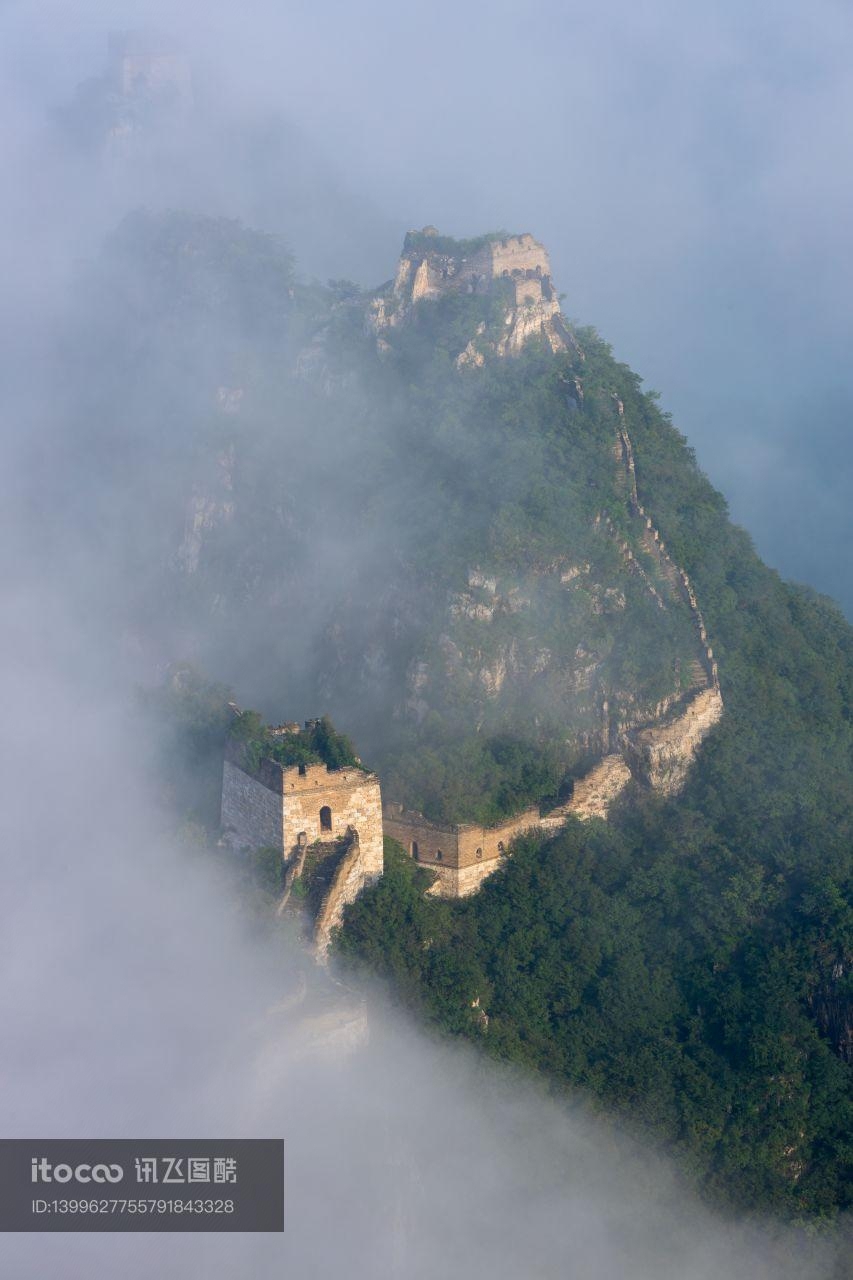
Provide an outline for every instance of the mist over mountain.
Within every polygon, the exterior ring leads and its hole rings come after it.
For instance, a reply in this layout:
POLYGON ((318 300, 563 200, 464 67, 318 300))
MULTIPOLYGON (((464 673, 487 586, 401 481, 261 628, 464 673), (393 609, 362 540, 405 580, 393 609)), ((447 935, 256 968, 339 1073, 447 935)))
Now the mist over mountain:
MULTIPOLYGON (((851 630, 825 591, 850 607, 847 561, 846 185, 827 158, 845 106, 848 17, 822 5, 807 31, 798 13, 685 15, 669 4, 582 13, 549 4, 408 12, 386 6, 211 9, 201 30, 188 12, 115 3, 108 50, 101 8, 9 7, 2 153, 15 180, 5 201, 4 418, 11 780, 7 817, 6 1131, 286 1132, 300 1173, 287 1265, 368 1274, 625 1274, 842 1276, 851 1182, 851 630), (385 876, 347 909, 326 977, 271 920, 284 866, 228 860, 219 841, 219 784, 234 699, 272 723, 330 713, 381 777, 384 796, 446 830, 541 816, 476 895, 444 902, 416 848, 386 847, 385 876), (571 809, 592 773, 608 761, 620 784, 590 814, 571 809), (666 1149, 649 1189, 634 1162, 666 1149), (818 1239, 768 1221, 818 1224, 818 1239)), ((277 1242, 211 1253, 189 1238, 157 1259, 163 1274, 270 1274, 283 1263, 277 1242)), ((69 1266, 94 1275, 128 1262, 121 1243, 81 1242, 69 1266)), ((24 1241, 8 1252, 16 1274, 40 1274, 55 1253, 24 1241)))
MULTIPOLYGON (((850 484, 842 429, 852 399, 848 370, 849 185, 835 157, 843 152, 851 34, 849 14, 828 0, 805 20, 796 5, 750 8, 728 3, 695 14, 663 0, 639 10, 615 1, 593 11, 541 2, 519 15, 507 3, 435 8, 430 22, 445 37, 431 42, 416 11, 395 9, 380 0, 357 11, 338 3, 280 9, 257 1, 245 17, 223 6, 209 7, 203 27, 178 7, 128 1, 111 6, 112 27, 152 26, 174 33, 193 54, 195 81, 226 95, 230 120, 283 118, 309 140, 308 152, 329 157, 337 194, 314 207, 321 227, 331 205, 351 211, 360 235, 343 239, 348 257, 337 247, 345 218, 336 218, 333 236, 313 236, 308 216, 299 225, 299 261, 322 278, 346 273, 368 286, 379 280, 407 228, 431 220, 452 233, 493 226, 531 226, 548 247, 572 317, 596 324, 654 387, 659 387, 706 469, 772 565, 850 605, 844 496, 850 484), (779 519, 779 495, 799 511, 797 522, 779 519)), ((43 104, 68 103, 78 83, 103 73, 106 40, 101 6, 76 6, 73 26, 58 4, 7 7, 7 119, 26 129, 43 104)), ((205 194, 204 208, 289 232, 286 204, 294 198, 268 161, 240 165, 240 147, 230 147, 229 162, 183 170, 205 194)))

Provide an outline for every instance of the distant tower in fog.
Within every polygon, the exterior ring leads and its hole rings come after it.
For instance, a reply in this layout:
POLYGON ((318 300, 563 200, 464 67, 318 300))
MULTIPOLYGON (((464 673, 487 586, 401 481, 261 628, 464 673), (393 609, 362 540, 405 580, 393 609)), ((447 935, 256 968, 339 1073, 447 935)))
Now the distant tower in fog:
POLYGON ((115 90, 124 97, 165 98, 189 106, 192 102, 192 84, 189 58, 176 41, 157 32, 146 29, 112 33, 109 38, 110 73, 115 90))

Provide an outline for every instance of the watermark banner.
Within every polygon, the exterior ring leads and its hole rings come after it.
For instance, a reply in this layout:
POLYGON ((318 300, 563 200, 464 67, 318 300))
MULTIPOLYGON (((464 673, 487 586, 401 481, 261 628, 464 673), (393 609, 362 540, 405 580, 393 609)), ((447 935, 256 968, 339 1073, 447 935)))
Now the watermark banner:
POLYGON ((283 1232, 283 1139, 201 1140, 0 1139, 0 1231, 15 1231, 154 1231, 283 1232))

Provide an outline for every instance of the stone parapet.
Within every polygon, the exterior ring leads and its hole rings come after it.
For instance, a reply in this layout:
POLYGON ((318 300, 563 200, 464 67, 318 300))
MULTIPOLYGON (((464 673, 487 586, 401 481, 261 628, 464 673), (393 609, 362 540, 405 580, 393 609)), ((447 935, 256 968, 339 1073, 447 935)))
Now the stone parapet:
MULTIPOLYGON (((408 236, 390 294, 374 299, 368 322, 377 334, 404 322, 418 303, 434 300, 453 292, 488 293, 496 281, 506 280, 512 287, 507 294, 507 311, 502 331, 483 338, 480 346, 498 356, 516 355, 532 339, 544 339, 553 351, 563 350, 570 340, 550 278, 550 263, 545 247, 528 234, 486 239, 470 252, 463 242, 454 242, 439 236, 432 227, 408 236)), ((457 367, 479 367, 485 359, 474 338, 457 357, 457 367)))

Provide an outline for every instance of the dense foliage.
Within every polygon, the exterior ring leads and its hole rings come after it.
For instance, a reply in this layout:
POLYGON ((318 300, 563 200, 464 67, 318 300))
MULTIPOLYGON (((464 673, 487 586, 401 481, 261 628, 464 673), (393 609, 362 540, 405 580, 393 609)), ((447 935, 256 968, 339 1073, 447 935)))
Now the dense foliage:
POLYGON ((390 795, 405 795, 416 810, 440 822, 478 822, 488 826, 535 803, 547 806, 561 798, 561 788, 571 756, 558 742, 525 739, 517 733, 457 736, 437 717, 431 717, 430 722, 400 741, 394 755, 383 769, 383 783, 390 795))
POLYGON ((332 770, 347 767, 360 767, 361 763, 349 738, 336 730, 328 716, 308 722, 303 729, 295 728, 292 732, 274 733, 262 723, 257 713, 245 712, 235 722, 232 735, 242 743, 247 763, 255 769, 265 757, 285 766, 304 765, 322 763, 332 770))

